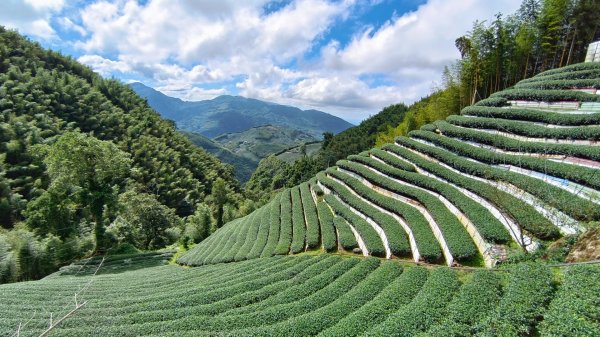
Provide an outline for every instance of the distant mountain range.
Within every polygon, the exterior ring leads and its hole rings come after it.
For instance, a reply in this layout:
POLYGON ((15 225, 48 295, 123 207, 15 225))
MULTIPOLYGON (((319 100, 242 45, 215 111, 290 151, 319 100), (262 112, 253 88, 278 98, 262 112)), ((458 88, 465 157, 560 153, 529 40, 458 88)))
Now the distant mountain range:
MULTIPOLYGON (((175 121, 177 128, 198 146, 215 155, 222 161, 234 166, 237 178, 242 182, 247 181, 262 158, 292 147, 321 140, 323 132, 331 132, 335 134, 354 126, 347 121, 318 110, 303 110, 293 107, 236 96, 220 96, 210 100, 191 102, 168 96, 141 83, 137 82, 128 85, 140 96, 146 98, 151 107, 165 118, 175 121)), ((287 159, 292 160, 297 155, 287 159)))
POLYGON ((165 118, 175 121, 179 129, 191 132, 199 133, 209 138, 213 138, 226 133, 242 132, 254 127, 270 125, 301 131, 321 140, 323 132, 338 133, 354 125, 342 119, 318 110, 302 110, 298 108, 237 96, 231 96, 225 95, 209 100, 191 102, 168 96, 141 83, 137 82, 129 85, 138 95, 147 99, 149 104, 165 118))

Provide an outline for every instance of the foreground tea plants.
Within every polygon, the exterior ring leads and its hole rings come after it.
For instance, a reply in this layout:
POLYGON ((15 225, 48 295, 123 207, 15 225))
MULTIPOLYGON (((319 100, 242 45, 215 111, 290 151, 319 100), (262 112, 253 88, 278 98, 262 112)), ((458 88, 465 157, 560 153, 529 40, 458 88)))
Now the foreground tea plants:
POLYGON ((597 266, 579 266, 551 272, 546 266, 537 264, 521 264, 500 270, 462 272, 443 267, 428 269, 370 257, 362 258, 323 254, 316 256, 258 258, 246 261, 189 268, 173 265, 145 268, 117 273, 58 275, 42 280, 0 286, 0 336, 37 336, 49 327, 51 313, 54 324, 74 309, 74 293, 81 307, 70 314, 49 332, 49 336, 288 336, 450 336, 479 334, 483 336, 527 336, 539 333, 543 336, 595 336, 600 329, 597 308, 600 298, 597 280, 600 270, 597 266))

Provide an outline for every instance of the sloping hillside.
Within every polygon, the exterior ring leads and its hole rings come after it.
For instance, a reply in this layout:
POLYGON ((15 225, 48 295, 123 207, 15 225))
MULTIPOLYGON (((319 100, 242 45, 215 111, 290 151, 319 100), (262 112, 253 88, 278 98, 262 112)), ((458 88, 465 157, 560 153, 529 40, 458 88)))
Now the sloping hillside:
POLYGON ((116 80, 104 79, 74 60, 43 48, 18 34, 0 26, 0 282, 39 278, 66 262, 94 251, 132 240, 137 234, 144 237, 141 249, 158 248, 176 239, 185 226, 183 220, 199 209, 218 206, 210 196, 216 182, 221 182, 222 190, 228 190, 230 199, 239 198, 239 187, 230 167, 196 146, 177 131, 172 123, 163 119, 129 88, 116 80), (129 233, 108 238, 103 232, 118 218, 124 220, 112 227, 126 226, 115 230, 129 233), (133 214, 141 207, 149 207, 154 213, 143 212, 146 220, 133 214), (140 231, 141 226, 151 225, 153 231, 140 231))
POLYGON ((220 144, 209 138, 197 133, 187 132, 181 132, 197 146, 214 155, 221 161, 230 165, 233 166, 236 178, 242 183, 248 180, 258 165, 257 161, 244 157, 234 153, 220 144))
POLYGON ((394 261, 384 261, 374 258, 345 257, 323 254, 319 256, 275 257, 195 268, 183 268, 172 265, 91 276, 86 272, 72 276, 55 276, 49 279, 0 286, 0 336, 37 336, 51 327, 49 336, 386 336, 528 336, 539 332, 543 336, 598 336, 600 328, 596 312, 600 290, 600 269, 594 266, 577 266, 552 272, 550 268, 537 264, 520 264, 500 272, 487 270, 465 273, 444 267, 432 269, 413 266, 404 267, 394 261))
POLYGON ((182 130, 199 133, 211 138, 227 133, 244 131, 250 128, 268 124, 285 127, 309 133, 314 137, 321 138, 324 132, 339 133, 353 125, 342 119, 318 110, 302 110, 294 107, 276 104, 238 96, 222 95, 211 100, 197 101, 185 101, 167 96, 140 83, 134 83, 130 86, 141 96, 147 98, 150 105, 164 117, 175 121, 178 127, 182 130))
POLYGON ((318 174, 312 181, 285 191, 267 205, 244 218, 230 223, 180 258, 179 263, 195 265, 242 260, 274 255, 300 253, 307 250, 346 251, 389 258, 394 257, 451 265, 456 263, 492 266, 513 250, 535 250, 540 244, 558 239, 563 235, 580 233, 586 229, 587 223, 600 220, 600 97, 596 90, 600 85, 600 62, 579 64, 545 72, 463 110, 460 116, 451 116, 444 121, 438 121, 382 147, 339 161, 336 166, 318 174))

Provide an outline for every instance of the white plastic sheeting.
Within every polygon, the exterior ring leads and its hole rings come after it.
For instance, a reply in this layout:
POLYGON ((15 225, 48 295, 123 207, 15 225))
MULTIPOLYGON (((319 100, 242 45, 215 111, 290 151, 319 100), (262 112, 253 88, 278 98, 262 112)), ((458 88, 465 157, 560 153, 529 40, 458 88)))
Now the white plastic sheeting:
MULTIPOLYGON (((464 176, 484 182, 512 195, 530 205, 547 218, 565 234, 573 234, 579 232, 578 227, 578 222, 557 209, 541 201, 541 200, 527 192, 507 182, 493 181, 463 173, 441 162, 436 161, 441 165, 458 173, 464 176)), ((438 148, 435 144, 419 139, 415 139, 415 140, 432 147, 438 148)), ((471 158, 464 158, 474 162, 484 165, 488 165, 471 158)), ((496 166, 495 167, 500 168, 500 166, 496 166)), ((494 167, 489 165, 487 166, 494 167)))
MULTIPOLYGON (((590 140, 571 140, 567 139, 545 138, 538 138, 523 136, 511 133, 501 131, 494 129, 478 129, 476 130, 513 139, 522 141, 531 142, 535 142, 557 144, 587 145, 594 146, 600 146, 600 141, 590 140)), ((469 128, 457 125, 454 125, 455 127, 465 129, 472 130, 469 128)))
MULTIPOLYGON (((529 251, 533 251, 537 248, 537 244, 528 236, 522 233, 518 224, 517 224, 504 214, 494 205, 478 195, 470 191, 452 183, 440 177, 422 169, 413 163, 416 168, 418 173, 435 179, 448 184, 456 188, 464 194, 464 195, 477 202, 490 211, 493 216, 504 225, 515 242, 524 247, 529 251)), ((461 174, 459 171, 455 170, 436 160, 425 155, 407 148, 410 151, 422 157, 459 174, 461 174)), ((401 159, 397 154, 388 151, 388 153, 401 159)), ((473 179, 477 179, 475 176, 473 179)))
POLYGON ((595 41, 597 42, 590 43, 586 54, 585 62, 595 62, 600 61, 600 41, 595 41))

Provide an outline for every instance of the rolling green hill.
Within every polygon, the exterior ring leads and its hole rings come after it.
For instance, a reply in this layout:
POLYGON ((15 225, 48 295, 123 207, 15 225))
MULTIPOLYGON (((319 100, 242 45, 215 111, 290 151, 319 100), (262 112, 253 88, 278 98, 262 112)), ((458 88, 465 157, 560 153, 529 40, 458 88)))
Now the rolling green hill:
POLYGON ((289 164, 292 164, 304 156, 311 156, 317 153, 322 148, 323 142, 312 142, 284 149, 274 154, 277 158, 289 164))
POLYGON ((201 135, 201 134, 183 131, 183 134, 197 146, 214 155, 221 161, 230 165, 233 166, 235 175, 238 180, 243 183, 248 180, 256 168, 258 164, 256 161, 237 154, 226 148, 213 140, 201 135))
POLYGON ((454 116, 429 124, 405 137, 397 137, 394 143, 341 160, 308 182, 284 191, 267 205, 244 218, 229 224, 179 258, 179 262, 191 265, 236 261, 264 256, 301 253, 308 250, 345 251, 388 258, 396 257, 449 265, 460 264, 492 266, 516 250, 532 251, 566 235, 578 235, 600 219, 600 96, 595 93, 600 84, 598 73, 600 62, 578 64, 545 72, 519 83, 513 88, 499 92, 454 116))

